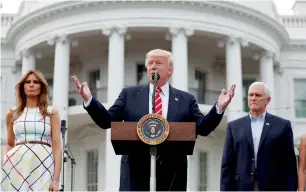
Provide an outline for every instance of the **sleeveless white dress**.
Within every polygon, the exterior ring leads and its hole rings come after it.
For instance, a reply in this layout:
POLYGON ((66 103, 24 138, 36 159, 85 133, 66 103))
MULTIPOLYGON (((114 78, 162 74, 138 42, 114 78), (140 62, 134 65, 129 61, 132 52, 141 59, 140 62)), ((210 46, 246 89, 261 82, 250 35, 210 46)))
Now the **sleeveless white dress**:
MULTIPOLYGON (((50 117, 47 115, 45 119, 41 116, 39 108, 25 108, 24 111, 20 117, 14 121, 13 128, 15 136, 15 145, 11 150, 7 152, 3 158, 2 168, 1 191, 48 191, 53 178, 54 168, 54 159, 51 144, 51 126, 50 117)), ((48 109, 48 113, 51 113, 53 107, 49 106, 48 109)))

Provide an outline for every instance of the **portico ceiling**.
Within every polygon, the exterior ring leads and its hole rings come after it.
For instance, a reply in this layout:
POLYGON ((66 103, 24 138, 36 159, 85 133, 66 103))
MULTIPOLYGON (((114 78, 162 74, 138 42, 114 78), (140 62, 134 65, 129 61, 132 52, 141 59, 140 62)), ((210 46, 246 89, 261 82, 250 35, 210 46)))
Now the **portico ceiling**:
MULTIPOLYGON (((77 57, 89 51, 92 52, 100 52, 107 51, 108 47, 108 37, 102 34, 101 30, 97 30, 93 31, 85 32, 69 35, 69 39, 73 42, 70 51, 71 51, 70 55, 73 57, 75 56, 77 57)), ((127 30, 127 35, 130 38, 125 41, 126 50, 128 51, 130 45, 146 43, 150 44, 150 42, 160 41, 164 41, 168 43, 171 49, 171 39, 167 39, 167 35, 169 30, 166 28, 151 28, 131 28, 127 30)), ((217 55, 224 56, 224 48, 218 47, 218 41, 223 40, 225 36, 212 33, 208 32, 199 31, 195 31, 193 35, 188 38, 188 44, 189 50, 196 50, 200 48, 201 50, 196 52, 209 52, 213 53, 217 55)), ((44 59, 54 57, 54 46, 47 45, 47 42, 42 42, 33 47, 35 52, 41 53, 44 59)), ((261 48, 253 44, 250 44, 246 47, 242 48, 242 57, 251 57, 255 54, 260 52, 261 48)))

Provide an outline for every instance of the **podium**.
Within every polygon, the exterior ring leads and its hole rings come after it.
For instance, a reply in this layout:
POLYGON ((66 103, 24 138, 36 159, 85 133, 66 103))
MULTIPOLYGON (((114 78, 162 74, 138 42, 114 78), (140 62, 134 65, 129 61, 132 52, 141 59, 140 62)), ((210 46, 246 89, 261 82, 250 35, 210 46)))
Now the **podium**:
POLYGON ((155 176, 156 172, 156 154, 159 152, 167 153, 168 152, 184 155, 192 155, 196 139, 196 126, 194 122, 165 122, 169 127, 166 139, 161 142, 157 144, 152 145, 145 142, 139 136, 139 128, 140 130, 139 122, 111 122, 111 141, 116 155, 140 155, 143 153, 145 155, 151 154, 151 170, 150 187, 150 191, 156 191, 156 180, 155 176))

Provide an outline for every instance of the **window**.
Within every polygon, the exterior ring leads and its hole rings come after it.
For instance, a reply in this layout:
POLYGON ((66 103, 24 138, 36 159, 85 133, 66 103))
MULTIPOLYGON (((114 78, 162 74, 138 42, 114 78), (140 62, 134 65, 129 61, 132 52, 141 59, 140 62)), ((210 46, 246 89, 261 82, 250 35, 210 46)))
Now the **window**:
POLYGON ((148 84, 149 82, 147 75, 147 73, 146 69, 145 64, 137 64, 137 85, 148 84))
POLYGON ((249 87, 252 83, 256 81, 257 80, 251 79, 244 79, 243 82, 243 109, 246 113, 247 112, 249 111, 248 104, 248 91, 249 87))
POLYGON ((96 70, 89 73, 89 87, 94 98, 95 97, 97 98, 98 95, 97 94, 100 87, 100 70, 96 70))
POLYGON ((295 103, 295 116, 298 118, 306 118, 306 86, 305 88, 306 83, 306 79, 295 79, 294 82, 294 87, 295 99, 294 97, 295 103))
POLYGON ((208 183, 208 164, 207 166, 208 162, 207 153, 205 152, 200 152, 200 157, 199 155, 200 160, 200 164, 199 168, 200 166, 199 185, 199 191, 207 191, 208 183))
POLYGON ((86 160, 87 168, 87 178, 86 176, 87 182, 87 191, 97 191, 98 187, 98 150, 89 150, 91 151, 87 151, 86 156, 87 162, 86 160))
POLYGON ((206 98, 206 76, 204 72, 197 70, 195 70, 195 79, 197 82, 198 87, 197 88, 195 98, 196 96, 196 100, 200 103, 204 103, 207 102, 205 98, 206 98))

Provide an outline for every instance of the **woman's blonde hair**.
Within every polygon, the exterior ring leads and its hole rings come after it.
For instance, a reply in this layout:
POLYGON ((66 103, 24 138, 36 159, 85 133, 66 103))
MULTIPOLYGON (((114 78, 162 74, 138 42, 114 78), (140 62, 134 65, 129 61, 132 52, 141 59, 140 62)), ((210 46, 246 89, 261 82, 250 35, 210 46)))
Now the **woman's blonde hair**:
POLYGON ((44 119, 48 114, 47 110, 49 103, 49 90, 47 82, 44 76, 40 71, 36 70, 30 70, 22 76, 18 82, 15 87, 16 101, 16 109, 12 110, 14 115, 12 120, 16 120, 22 114, 24 109, 26 106, 26 96, 24 90, 24 85, 27 78, 30 74, 34 74, 38 79, 40 81, 41 87, 41 91, 39 95, 37 96, 39 97, 38 104, 39 109, 42 116, 44 119))

